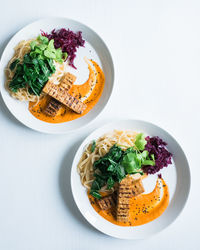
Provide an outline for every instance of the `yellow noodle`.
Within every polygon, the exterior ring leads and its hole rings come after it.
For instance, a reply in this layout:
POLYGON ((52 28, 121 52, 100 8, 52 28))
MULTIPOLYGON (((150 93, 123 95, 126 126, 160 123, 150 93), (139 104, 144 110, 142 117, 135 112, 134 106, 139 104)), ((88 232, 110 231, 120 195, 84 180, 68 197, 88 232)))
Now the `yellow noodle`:
MULTIPOLYGON (((83 186, 90 190, 94 177, 93 163, 101 157, 105 155, 110 149, 114 144, 120 145, 122 149, 126 149, 133 146, 135 141, 136 132, 129 130, 123 131, 113 130, 115 131, 106 134, 96 140, 96 146, 94 152, 91 152, 91 143, 87 146, 78 164, 78 165, 77 169, 80 176, 81 182, 83 186)), ((110 190, 106 189, 106 186, 99 191, 110 193, 114 191, 114 189, 110 190)))

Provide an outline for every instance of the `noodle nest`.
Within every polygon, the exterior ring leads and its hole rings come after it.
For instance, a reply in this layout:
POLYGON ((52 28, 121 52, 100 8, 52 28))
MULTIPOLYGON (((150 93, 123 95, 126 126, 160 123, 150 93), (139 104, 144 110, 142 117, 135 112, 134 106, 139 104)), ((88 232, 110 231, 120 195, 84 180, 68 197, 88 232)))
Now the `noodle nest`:
MULTIPOLYGON (((130 147, 134 146, 135 138, 136 134, 138 133, 130 130, 122 131, 114 130, 114 131, 106 134, 96 140, 96 146, 93 152, 91 152, 91 150, 92 142, 88 145, 83 153, 78 165, 77 169, 80 176, 81 182, 83 186, 90 190, 92 183, 95 179, 93 166, 94 162, 104 155, 109 152, 110 148, 115 144, 119 145, 123 150, 125 150, 130 147)), ((106 185, 99 191, 103 192, 110 193, 114 191, 114 189, 110 190, 106 189, 106 185)))

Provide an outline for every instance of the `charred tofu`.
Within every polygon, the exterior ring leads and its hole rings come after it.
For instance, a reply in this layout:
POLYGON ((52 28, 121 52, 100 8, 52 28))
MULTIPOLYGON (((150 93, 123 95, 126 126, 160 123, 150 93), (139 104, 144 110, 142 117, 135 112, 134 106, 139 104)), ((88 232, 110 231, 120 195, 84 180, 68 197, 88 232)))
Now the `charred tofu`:
POLYGON ((130 175, 125 178, 120 182, 118 191, 117 208, 116 215, 117 221, 126 222, 128 221, 130 205, 130 198, 133 198, 131 197, 136 196, 144 192, 144 189, 140 176, 132 176, 130 175))
POLYGON ((106 210, 110 209, 115 206, 115 201, 113 195, 108 195, 110 196, 107 196, 99 200, 97 200, 97 204, 98 204, 101 210, 106 210))
POLYGON ((125 178, 120 182, 118 191, 117 206, 116 215, 117 221, 126 222, 128 221, 129 215, 130 203, 130 199, 132 196, 132 181, 133 181, 131 177, 129 176, 125 178))
POLYGON ((44 92, 52 97, 74 111, 74 112, 78 113, 82 113, 85 109, 87 107, 84 103, 72 96, 66 91, 65 87, 58 85, 56 85, 49 81, 45 86, 43 89, 43 93, 44 92))
MULTIPOLYGON (((43 112, 47 115, 53 117, 55 117, 59 110, 62 104, 57 100, 52 97, 46 107, 43 112)), ((59 85, 54 85, 56 86, 55 91, 58 86, 62 88, 64 92, 65 91, 69 91, 76 79, 76 76, 75 76, 70 73, 66 73, 62 78, 59 85)), ((47 91, 50 91, 48 85, 46 87, 47 91)), ((50 84, 49 82, 46 84, 50 84)), ((45 93, 44 89, 43 90, 45 93)))
POLYGON ((59 86, 63 87, 63 89, 64 87, 66 91, 69 91, 72 86, 76 80, 76 76, 74 76, 74 75, 70 73, 66 73, 62 78, 59 86))
POLYGON ((45 109, 42 111, 47 115, 53 117, 55 117, 57 113, 61 106, 61 103, 56 100, 57 99, 51 98, 45 109))

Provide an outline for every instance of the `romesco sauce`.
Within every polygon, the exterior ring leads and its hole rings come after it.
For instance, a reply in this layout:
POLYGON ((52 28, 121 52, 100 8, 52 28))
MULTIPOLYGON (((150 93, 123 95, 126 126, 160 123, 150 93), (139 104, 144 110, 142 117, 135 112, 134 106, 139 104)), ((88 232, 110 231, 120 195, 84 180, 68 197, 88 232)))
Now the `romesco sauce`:
POLYGON ((145 224, 157 218, 164 212, 167 207, 169 203, 169 192, 168 187, 163 179, 157 179, 156 185, 154 189, 151 193, 139 195, 130 199, 130 205, 129 218, 128 222, 118 222, 115 218, 114 213, 115 215, 115 211, 111 209, 112 210, 101 210, 96 202, 95 198, 88 193, 88 196, 91 204, 95 210, 100 215, 105 219, 114 224, 121 226, 137 226, 145 224))
POLYGON ((88 96, 87 95, 89 91, 92 91, 88 97, 84 102, 87 106, 85 110, 84 110, 82 114, 78 114, 74 112, 65 106, 63 104, 62 106, 55 117, 51 117, 44 114, 43 110, 46 106, 50 98, 48 95, 44 96, 37 104, 34 102, 29 102, 29 110, 32 114, 34 116, 38 119, 46 122, 53 123, 61 123, 74 120, 85 115, 86 114, 95 106, 102 94, 104 87, 105 82, 105 78, 104 74, 102 70, 98 64, 92 60, 88 60, 93 64, 94 69, 95 67, 95 72, 92 68, 92 67, 88 62, 89 76, 89 77, 87 81, 81 85, 73 85, 71 89, 69 91, 70 94, 78 99, 80 99, 86 96, 88 96), (91 85, 95 80, 95 84, 93 89, 91 90, 91 85))

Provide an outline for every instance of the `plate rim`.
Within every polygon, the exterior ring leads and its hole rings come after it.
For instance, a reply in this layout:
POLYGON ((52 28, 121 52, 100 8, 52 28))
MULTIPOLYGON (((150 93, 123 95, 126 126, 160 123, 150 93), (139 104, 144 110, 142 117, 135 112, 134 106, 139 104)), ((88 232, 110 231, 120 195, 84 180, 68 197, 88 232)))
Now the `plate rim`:
MULTIPOLYGON (((5 46, 1 55, 0 60, 0 72, 3 72, 4 75, 4 66, 2 62, 2 59, 5 55, 6 50, 9 45, 17 34, 32 25, 37 23, 44 22, 50 20, 57 20, 59 19, 73 22, 79 25, 79 24, 83 26, 92 32, 101 42, 105 47, 108 53, 109 58, 111 63, 110 62, 110 66, 112 74, 112 84, 109 97, 95 117, 90 120, 85 124, 79 127, 74 129, 72 128, 67 131, 59 131, 59 128, 55 131, 47 131, 44 129, 40 127, 35 128, 32 124, 27 124, 14 114, 10 109, 2 90, 4 86, 5 82, 0 85, 0 91, 1 97, 5 105, 7 110, 15 117, 15 119, 25 126, 33 130, 41 133, 50 134, 67 134, 76 132, 86 127, 96 120, 99 115, 103 112, 105 108, 108 104, 112 97, 115 81, 115 68, 113 58, 110 50, 107 44, 99 34, 89 26, 84 23, 80 21, 74 20, 76 19, 60 16, 52 16, 54 17, 49 17, 38 19, 32 22, 31 22, 24 26, 15 33, 9 40, 5 46)), ((51 125, 49 126, 53 126, 55 124, 49 123, 45 123, 51 125)))
MULTIPOLYGON (((135 119, 116 119, 115 121, 107 123, 104 125, 97 128, 87 135, 78 148, 75 153, 73 159, 71 167, 70 185, 73 198, 73 199, 81 214, 87 221, 88 223, 96 229, 104 234, 108 235, 115 238, 126 240, 139 240, 152 237, 152 236, 160 233, 171 226, 179 217, 182 213, 188 201, 189 196, 191 188, 191 174, 190 165, 187 157, 186 154, 181 146, 177 140, 168 132, 160 126, 157 125, 151 122, 145 120, 135 119), (166 226, 159 231, 158 232, 154 232, 151 234, 145 237, 122 237, 116 236, 112 231, 111 233, 105 232, 101 229, 96 226, 95 223, 88 219, 84 214, 77 200, 74 189, 73 184, 73 176, 75 171, 77 171, 77 166, 75 166, 76 160, 78 156, 79 151, 84 148, 89 137, 93 135, 94 134, 98 133, 98 131, 105 128, 118 123, 119 122, 139 122, 153 126, 160 129, 165 132, 168 136, 172 138, 179 147, 183 154, 184 155, 188 171, 188 189, 185 198, 184 203, 176 217, 166 226)), ((80 185, 82 185, 81 183, 80 181, 80 185)))

